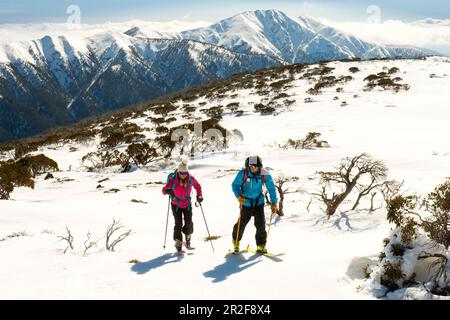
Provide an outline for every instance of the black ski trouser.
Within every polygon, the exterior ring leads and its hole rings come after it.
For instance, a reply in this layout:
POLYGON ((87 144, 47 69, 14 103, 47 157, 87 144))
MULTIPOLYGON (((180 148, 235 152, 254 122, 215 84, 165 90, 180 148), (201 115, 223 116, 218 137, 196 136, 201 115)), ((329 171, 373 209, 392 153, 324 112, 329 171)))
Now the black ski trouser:
POLYGON ((264 204, 256 207, 249 207, 243 206, 241 211, 240 222, 239 221, 234 225, 232 235, 234 243, 237 237, 236 237, 238 226, 239 224, 239 230, 238 241, 241 241, 246 226, 250 220, 253 215, 254 219, 254 224, 256 228, 255 240, 257 245, 265 245, 266 243, 267 234, 265 229, 265 225, 264 204))
POLYGON ((182 233, 189 235, 193 233, 192 209, 190 206, 186 208, 181 208, 176 205, 172 204, 172 211, 175 221, 173 239, 183 241, 182 233), (183 224, 183 217, 184 219, 184 227, 183 224))

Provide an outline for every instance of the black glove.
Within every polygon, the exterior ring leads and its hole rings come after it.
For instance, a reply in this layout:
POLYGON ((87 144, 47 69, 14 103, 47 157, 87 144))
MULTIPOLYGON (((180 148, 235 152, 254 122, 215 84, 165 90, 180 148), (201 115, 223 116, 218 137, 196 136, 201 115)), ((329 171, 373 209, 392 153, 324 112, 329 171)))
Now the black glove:
POLYGON ((197 197, 197 202, 200 203, 203 201, 203 197, 197 197))
POLYGON ((166 189, 165 191, 167 195, 172 196, 174 196, 174 193, 172 189, 166 189))

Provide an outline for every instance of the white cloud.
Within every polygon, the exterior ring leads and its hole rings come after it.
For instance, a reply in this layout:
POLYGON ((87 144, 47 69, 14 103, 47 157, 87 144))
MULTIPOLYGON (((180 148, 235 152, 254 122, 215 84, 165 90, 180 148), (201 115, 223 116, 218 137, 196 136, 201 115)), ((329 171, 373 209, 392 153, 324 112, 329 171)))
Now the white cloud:
POLYGON ((178 21, 180 20, 165 22, 153 22, 138 20, 132 20, 124 22, 111 22, 100 24, 81 24, 78 29, 69 28, 66 23, 44 23, 22 24, 0 24, 0 45, 18 41, 31 40, 41 38, 46 35, 55 36, 63 35, 75 38, 81 38, 91 36, 98 33, 109 31, 124 32, 133 27, 139 27, 145 33, 152 34, 152 31, 158 31, 166 33, 173 33, 195 28, 207 26, 212 23, 201 21, 178 21))
POLYGON ((347 33, 351 34, 366 40, 384 44, 401 45, 414 46, 436 50, 440 50, 444 54, 450 55, 450 20, 430 20, 428 19, 411 23, 407 23, 396 20, 387 20, 382 23, 352 22, 337 22, 321 19, 321 21, 347 33))

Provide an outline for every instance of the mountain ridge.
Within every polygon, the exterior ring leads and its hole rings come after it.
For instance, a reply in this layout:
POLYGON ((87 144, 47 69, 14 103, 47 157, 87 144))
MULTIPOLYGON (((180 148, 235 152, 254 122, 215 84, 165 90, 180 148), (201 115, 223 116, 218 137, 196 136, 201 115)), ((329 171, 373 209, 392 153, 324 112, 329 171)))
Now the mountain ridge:
POLYGON ((64 125, 107 112, 151 100, 166 94, 242 72, 293 63, 313 63, 322 61, 403 57, 418 58, 428 54, 419 48, 391 46, 380 46, 366 42, 325 25, 313 19, 290 17, 278 10, 258 10, 244 12, 206 27, 194 29, 171 35, 165 34, 166 38, 148 38, 137 28, 128 29, 123 32, 112 31, 101 33, 81 39, 63 36, 54 37, 46 36, 39 39, 8 44, 1 47, 0 54, 0 141, 29 136, 52 127, 64 125))

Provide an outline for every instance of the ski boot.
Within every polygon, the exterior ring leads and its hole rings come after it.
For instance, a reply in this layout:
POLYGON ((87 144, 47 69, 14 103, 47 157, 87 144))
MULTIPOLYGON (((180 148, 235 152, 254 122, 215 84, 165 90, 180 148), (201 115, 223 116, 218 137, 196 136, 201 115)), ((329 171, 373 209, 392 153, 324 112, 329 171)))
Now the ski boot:
POLYGON ((177 251, 178 252, 182 252, 182 241, 178 240, 175 240, 175 247, 177 251))
POLYGON ((191 245, 191 235, 186 235, 186 241, 185 243, 186 249, 190 249, 192 248, 191 245))
POLYGON ((256 252, 262 254, 266 254, 267 252, 266 246, 264 245, 258 245, 257 248, 256 252))
POLYGON ((239 243, 238 241, 233 241, 234 250, 233 252, 234 254, 238 254, 240 252, 239 243))

